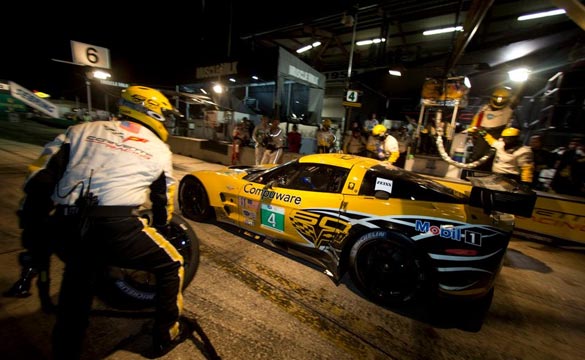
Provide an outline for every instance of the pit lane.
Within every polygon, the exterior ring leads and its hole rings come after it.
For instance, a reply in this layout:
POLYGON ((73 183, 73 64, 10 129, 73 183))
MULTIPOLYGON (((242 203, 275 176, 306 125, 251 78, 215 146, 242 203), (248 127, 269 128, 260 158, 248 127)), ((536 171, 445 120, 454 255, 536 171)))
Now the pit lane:
MULTIPOLYGON (((584 271, 585 250, 582 246, 556 247, 549 244, 515 239, 511 242, 496 288, 492 305, 479 332, 467 331, 457 317, 457 307, 442 314, 432 314, 423 308, 400 310, 383 308, 365 300, 345 277, 337 286, 318 268, 235 235, 222 225, 191 223, 201 240, 201 266, 193 282, 185 292, 185 312, 201 326, 191 341, 183 343, 165 358, 172 359, 202 359, 219 357, 223 359, 534 359, 580 359, 585 357, 585 302, 584 271)), ((40 147, 14 141, 0 139, 0 250, 1 288, 6 289, 19 276, 16 256, 20 247, 15 213, 27 164, 40 152, 40 147)), ((42 313, 36 296, 24 299, 0 298, 0 334, 3 338, 0 347, 0 356, 5 359, 48 359, 50 331, 53 317, 42 313)), ((147 313, 113 311, 97 301, 88 333, 88 359, 141 359, 143 350, 149 346, 147 313)), ((173 159, 178 180, 187 172, 199 168, 215 168, 219 166, 175 154, 173 159)), ((62 265, 55 259, 52 274, 55 281, 51 290, 55 300, 62 265)))

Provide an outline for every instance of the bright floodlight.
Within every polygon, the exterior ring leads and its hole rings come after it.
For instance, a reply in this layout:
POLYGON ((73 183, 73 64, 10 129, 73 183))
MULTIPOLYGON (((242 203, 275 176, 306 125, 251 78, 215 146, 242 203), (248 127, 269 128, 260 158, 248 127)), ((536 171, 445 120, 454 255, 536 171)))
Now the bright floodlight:
POLYGON ((217 84, 216 83, 213 87, 213 91, 216 93, 221 94, 223 91, 223 89, 221 85, 217 84))
POLYGON ((526 68, 519 68, 508 72, 510 80, 516 82, 523 82, 527 80, 530 72, 531 71, 526 68))
POLYGON ((98 70, 97 70, 93 72, 93 77, 95 78, 104 80, 110 78, 111 76, 112 75, 104 71, 98 70))

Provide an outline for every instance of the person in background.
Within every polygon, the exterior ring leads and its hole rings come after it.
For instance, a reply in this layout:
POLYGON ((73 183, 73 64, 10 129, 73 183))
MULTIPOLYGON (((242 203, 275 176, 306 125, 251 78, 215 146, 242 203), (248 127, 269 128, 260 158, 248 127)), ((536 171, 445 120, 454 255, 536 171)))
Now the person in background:
MULTIPOLYGON (((494 139, 499 139, 503 130, 512 125, 513 120, 512 98, 512 94, 510 89, 506 87, 502 87, 494 90, 491 95, 489 102, 481 107, 479 111, 475 114, 470 125, 469 129, 477 128, 482 129, 494 139)), ((483 137, 476 137, 474 140, 474 146, 469 162, 478 160, 488 153, 490 146, 483 137)), ((482 170, 489 171, 493 162, 488 161, 476 168, 476 170, 482 170)))
POLYGON ((253 133, 252 139, 254 140, 255 144, 255 164, 258 165, 262 164, 262 159, 264 155, 265 150, 265 145, 269 138, 267 138, 270 126, 269 123, 269 118, 266 116, 262 116, 260 123, 254 128, 253 133))
POLYGON ((240 157, 240 148, 249 142, 248 134, 248 130, 244 128, 243 122, 239 122, 235 124, 232 133, 232 137, 233 141, 232 146, 232 153, 231 164, 234 165, 239 161, 240 157))
POLYGON ((288 151, 292 153, 299 153, 300 151, 302 138, 301 134, 297 131, 298 129, 297 125, 293 123, 292 129, 287 135, 287 139, 288 151))
POLYGON ((348 154, 362 156, 366 156, 366 145, 367 141, 363 136, 359 127, 353 127, 351 130, 351 134, 346 136, 344 140, 343 147, 343 153, 348 154))
POLYGON ((579 138, 572 138, 569 143, 567 148, 560 152, 554 166, 555 170, 555 174, 551 183, 551 187, 556 193, 568 195, 579 196, 585 195, 585 150, 583 146, 583 139, 579 138))
POLYGON ((285 141, 284 131, 280 127, 280 119, 273 119, 270 124, 269 130, 265 138, 264 145, 265 150, 260 164, 280 164, 282 161, 284 151, 285 141))
POLYGON ((387 161, 393 164, 399 158, 399 148, 397 140, 392 135, 388 134, 386 127, 380 124, 374 127, 369 138, 368 139, 366 147, 370 154, 373 154, 372 157, 383 161, 387 161))
POLYGON ((106 265, 149 271, 155 275, 157 287, 157 303, 154 318, 152 356, 163 356, 188 337, 189 326, 181 317, 182 303, 183 257, 165 238, 173 210, 176 181, 173 176, 172 154, 166 142, 168 135, 164 122, 171 117, 180 116, 163 94, 153 88, 132 85, 123 91, 119 104, 121 119, 117 121, 95 121, 72 126, 45 147, 38 160, 30 166, 31 172, 24 185, 25 196, 18 213, 23 234, 23 245, 29 250, 47 241, 47 236, 58 237, 65 263, 52 339, 54 359, 81 359, 83 351, 83 345, 93 299, 95 274, 106 265), (138 207, 143 205, 149 197, 153 213, 153 224, 149 225, 138 216, 138 207), (123 142, 125 147, 105 145, 123 142), (53 230, 55 235, 47 235, 48 228, 53 230))
POLYGON ((395 165, 399 167, 404 168, 408 150, 411 143, 411 139, 408 133, 407 127, 403 126, 397 130, 395 137, 398 143, 399 151, 399 156, 396 161, 395 165))
POLYGON ((543 171, 548 169, 552 169, 554 165, 554 159, 553 154, 549 151, 543 148, 543 141, 541 135, 534 135, 530 137, 529 144, 532 150, 534 159, 534 173, 532 185, 533 189, 543 191, 548 191, 548 186, 545 182, 541 181, 541 175, 543 175, 543 171))
POLYGON ((370 119, 367 119, 364 123, 364 133, 368 134, 369 135, 375 126, 379 124, 380 123, 378 119, 377 120, 377 115, 376 113, 372 113, 370 119))
POLYGON ((521 182, 526 185, 532 185, 534 172, 534 160, 532 150, 529 146, 523 145, 520 139, 520 131, 516 128, 511 127, 504 129, 501 133, 501 138, 497 140, 484 129, 472 128, 467 132, 477 132, 479 136, 483 137, 486 141, 491 146, 496 150, 491 170, 494 174, 500 174, 521 182))
POLYGON ((316 133, 317 145, 318 153, 329 153, 331 150, 336 140, 335 135, 331 129, 332 124, 330 119, 327 118, 322 121, 322 126, 316 133))

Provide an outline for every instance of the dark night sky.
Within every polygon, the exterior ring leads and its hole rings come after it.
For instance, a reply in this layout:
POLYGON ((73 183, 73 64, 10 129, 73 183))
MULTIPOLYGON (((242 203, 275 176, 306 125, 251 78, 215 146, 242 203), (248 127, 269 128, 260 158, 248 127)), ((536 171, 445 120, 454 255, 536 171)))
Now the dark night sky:
MULTIPOLYGON (((58 8, 53 5, 16 4, 12 13, 3 12, 0 46, 0 79, 13 81, 32 90, 39 90, 50 93, 53 97, 72 99, 77 95, 84 96, 83 67, 54 61, 50 59, 72 61, 70 40, 77 41, 109 49, 113 75, 112 80, 137 83, 163 88, 195 81, 195 67, 210 65, 228 60, 228 44, 230 23, 229 0, 200 1, 191 3, 171 1, 148 3, 118 1, 115 6, 103 2, 95 3, 85 3, 86 9, 58 8)), ((346 5, 348 1, 296 1, 288 5, 282 2, 233 1, 233 10, 231 58, 235 60, 244 49, 249 49, 249 45, 239 40, 240 35, 272 29, 339 11, 346 5)))

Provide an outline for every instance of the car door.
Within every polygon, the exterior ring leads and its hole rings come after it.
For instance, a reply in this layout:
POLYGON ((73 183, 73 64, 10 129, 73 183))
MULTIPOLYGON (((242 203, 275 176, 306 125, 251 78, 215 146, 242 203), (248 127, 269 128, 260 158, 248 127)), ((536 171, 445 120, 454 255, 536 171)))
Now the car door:
POLYGON ((347 169, 338 168, 321 164, 292 163, 264 175, 255 182, 250 182, 243 187, 240 196, 240 203, 242 218, 241 227, 276 240, 290 242, 300 246, 319 248, 324 247, 334 240, 339 229, 339 212, 343 197, 340 193, 347 176, 347 169))

